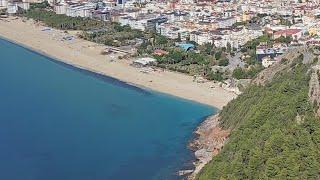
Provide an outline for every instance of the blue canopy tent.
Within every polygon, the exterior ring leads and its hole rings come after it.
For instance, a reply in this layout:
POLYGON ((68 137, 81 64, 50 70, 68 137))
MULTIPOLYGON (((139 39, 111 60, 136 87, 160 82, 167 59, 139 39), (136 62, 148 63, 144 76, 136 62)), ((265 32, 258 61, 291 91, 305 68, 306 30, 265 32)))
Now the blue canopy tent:
POLYGON ((179 47, 185 51, 189 51, 190 50, 195 49, 195 45, 188 43, 182 43, 177 45, 179 46, 179 47))

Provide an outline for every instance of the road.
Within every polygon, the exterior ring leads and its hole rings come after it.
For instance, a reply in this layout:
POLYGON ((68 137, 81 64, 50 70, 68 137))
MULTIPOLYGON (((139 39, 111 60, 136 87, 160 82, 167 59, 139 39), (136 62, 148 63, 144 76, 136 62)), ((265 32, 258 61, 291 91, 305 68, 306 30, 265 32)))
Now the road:
POLYGON ((235 56, 231 57, 233 56, 228 55, 227 57, 229 60, 229 65, 227 66, 228 68, 229 69, 233 71, 236 67, 242 67, 242 69, 245 65, 245 63, 240 59, 241 55, 241 52, 236 52, 235 56))

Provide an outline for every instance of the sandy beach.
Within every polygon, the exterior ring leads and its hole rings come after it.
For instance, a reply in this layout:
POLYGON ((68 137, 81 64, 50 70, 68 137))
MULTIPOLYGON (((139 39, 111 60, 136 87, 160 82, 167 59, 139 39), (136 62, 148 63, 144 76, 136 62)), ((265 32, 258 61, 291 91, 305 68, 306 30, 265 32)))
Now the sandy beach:
POLYGON ((141 72, 141 69, 130 66, 130 60, 118 60, 117 56, 103 55, 101 53, 105 46, 77 38, 71 41, 62 41, 62 38, 67 35, 64 31, 59 30, 41 31, 46 27, 36 24, 30 20, 25 22, 18 18, 9 18, 4 20, 0 20, 0 36, 51 56, 68 64, 116 78, 122 81, 130 83, 138 86, 173 95, 179 97, 209 105, 220 109, 237 96, 232 92, 228 91, 220 87, 216 84, 212 82, 198 83, 193 81, 193 77, 179 73, 167 71, 153 71, 146 73, 141 72))

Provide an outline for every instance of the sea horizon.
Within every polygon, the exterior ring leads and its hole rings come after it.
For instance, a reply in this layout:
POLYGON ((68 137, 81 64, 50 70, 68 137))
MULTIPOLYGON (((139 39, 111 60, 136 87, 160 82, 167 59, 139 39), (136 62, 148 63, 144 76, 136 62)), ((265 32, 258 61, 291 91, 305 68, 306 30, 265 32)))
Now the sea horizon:
MULTIPOLYGON (((138 121, 141 115, 148 125, 154 125, 151 123, 157 123, 162 119, 158 117, 153 117, 153 115, 163 116, 169 119, 164 120, 167 121, 163 129, 165 131, 171 128, 171 122, 173 127, 170 137, 166 137, 168 134, 162 134, 163 132, 159 130, 159 133, 165 136, 163 140, 161 137, 156 137, 158 143, 154 142, 150 142, 148 138, 140 138, 144 141, 133 143, 132 146, 139 144, 143 146, 148 150, 149 146, 155 146, 149 151, 151 152, 146 151, 147 157, 143 157, 142 153, 133 154, 133 161, 142 160, 144 163, 142 167, 147 163, 153 164, 160 162, 161 165, 156 166, 159 172, 154 169, 150 170, 152 173, 143 175, 139 173, 139 168, 134 166, 132 167, 131 161, 119 164, 118 166, 122 167, 109 172, 109 174, 105 172, 93 173, 98 170, 91 170, 88 173, 88 177, 95 179, 101 179, 105 178, 120 179, 126 178, 121 170, 127 170, 129 175, 141 179, 159 179, 169 177, 175 179, 175 178, 179 179, 181 178, 173 174, 178 170, 188 167, 194 158, 192 152, 187 147, 188 142, 193 138, 193 132, 196 128, 204 119, 210 115, 217 113, 217 109, 213 107, 189 100, 179 98, 175 96, 136 86, 112 77, 107 76, 88 70, 68 64, 38 51, 36 51, 20 44, 0 37, 0 53, 1 51, 1 46, 12 47, 7 49, 13 49, 27 55, 31 56, 30 64, 35 64, 36 67, 42 67, 36 63, 43 64, 44 68, 51 69, 52 73, 49 77, 56 76, 61 76, 55 73, 55 70, 63 75, 57 80, 53 78, 53 83, 57 83, 62 80, 67 79, 71 75, 77 83, 73 83, 75 87, 88 88, 87 91, 97 91, 102 92, 109 88, 113 90, 109 92, 112 96, 116 96, 120 92, 120 97, 112 97, 115 99, 103 94, 100 95, 108 99, 112 98, 112 103, 107 106, 114 110, 107 109, 105 110, 113 115, 104 114, 104 110, 100 110, 102 104, 106 103, 99 99, 98 95, 92 95, 97 102, 96 108, 99 110, 92 108, 88 109, 93 112, 97 111, 101 116, 97 117, 98 120, 100 117, 103 119, 107 118, 108 123, 104 122, 102 124, 107 123, 104 125, 120 125, 116 123, 108 120, 114 118, 128 121, 132 117, 118 117, 120 112, 121 116, 129 112, 134 114, 133 119, 137 118, 136 121, 142 125, 140 126, 144 126, 142 122, 138 121), (140 109, 139 105, 149 111, 155 111, 150 115, 146 115, 136 114, 130 111, 136 111, 140 109), (158 153, 153 152, 160 149, 168 158, 163 163, 160 159, 164 158, 158 153), (131 104, 132 99, 139 102, 138 107, 130 106, 125 107, 127 104, 131 104), (119 103, 120 100, 127 101, 121 98, 124 96, 128 98, 132 98, 131 101, 126 102, 123 104, 119 103), (181 157, 172 158, 171 150, 169 150, 173 145, 176 148, 172 149, 174 156, 181 153, 181 157), (93 86, 94 87, 87 86, 83 86, 82 81, 76 79, 81 78, 84 82, 93 86), (148 119, 156 118, 156 122, 147 122, 148 119), (158 108, 158 110, 149 109, 151 105, 158 108), (173 131, 182 131, 177 134, 173 131), (123 106, 126 111, 122 113, 123 106), (138 168, 135 170, 130 170, 130 168, 138 168), (163 115, 163 113, 169 113, 169 115, 163 115), (173 119, 180 123, 174 123, 173 119), (180 122, 179 118, 181 118, 183 122, 180 122), (153 153, 158 154, 153 157, 153 153), (169 116, 171 112, 173 116, 169 116), (159 102, 157 104, 153 101, 159 102), (166 109, 169 107, 173 109, 166 109), (169 143, 169 146, 165 143, 169 143), (175 145, 176 142, 179 145, 175 145), (136 159, 137 157, 141 158, 136 159), (159 148, 155 147, 159 146, 159 148)), ((127 138, 126 136, 120 138, 120 140, 130 140, 131 136, 135 136, 135 131, 141 132, 142 137, 150 134, 145 134, 142 132, 146 129, 140 129, 136 126, 134 131, 128 127, 125 129, 129 131, 127 138)), ((69 179, 75 174, 66 171, 62 173, 62 175, 58 177, 62 179, 66 178, 69 179), (64 174, 67 176, 62 176, 64 174)), ((27 66, 28 62, 23 62, 24 57, 18 56, 17 55, 11 58, 17 58, 20 63, 22 63, 27 66)), ((96 166, 103 169, 103 162, 97 159, 95 159, 96 166)), ((117 144, 117 139, 109 138, 109 140, 120 146, 128 147, 122 144, 117 144)), ((54 159, 50 153, 46 152, 45 159, 54 159)), ((80 135, 75 132, 73 140, 82 141, 75 135, 80 135)), ((100 124, 97 122, 90 122, 89 125, 96 126, 100 124)), ((73 171, 79 170, 83 170, 83 167, 73 168, 73 171)), ((11 68, 15 68, 13 65, 19 66, 18 62, 14 62, 11 68)), ((102 128, 100 134, 108 135, 102 128)), ((73 104, 73 102, 68 102, 74 106, 78 105, 83 108, 81 104, 73 104)), ((89 98, 84 100, 84 102, 89 101, 96 102, 89 98)), ((10 52, 2 52, 2 54, 7 53, 7 59, 10 55, 10 52)), ((49 75, 44 72, 40 73, 45 77, 49 75)), ((42 78, 36 79, 40 82, 45 82, 42 78)), ((69 92, 71 87, 68 87, 64 89, 69 92)), ((108 158, 108 156, 102 153, 103 158, 108 158)), ((97 140, 94 138, 102 139, 93 136, 91 140, 97 140)), ((107 163, 106 163, 107 168, 113 166, 107 163)), ((82 120, 88 123, 88 119, 84 118, 82 120)), ((138 147, 135 147, 134 150, 142 150, 138 147)), ((83 96, 83 92, 79 92, 79 96, 83 96)), ((19 83, 12 86, 20 87, 19 83)), ((33 152, 30 153, 34 156, 38 155, 33 152)), ((127 122, 129 125, 134 126, 131 122, 127 122)), ((87 157, 86 161, 91 161, 91 159, 87 157)), ((100 147, 99 143, 93 145, 100 147)), ((115 157, 114 162, 119 162, 115 157)), ((119 135, 117 131, 112 133, 119 135)), ((12 72, 1 72, 10 74, 12 72)), ((64 110, 58 108, 59 112, 64 110)), ((47 114, 51 112, 48 108, 47 114)), ((10 62, 3 62, 4 65, 10 62)), ((47 93, 52 93, 49 89, 47 93)), ((71 108, 66 105, 66 109, 71 108)), ((82 111, 83 115, 88 115, 82 111)), ((83 145, 77 145, 83 147, 87 147, 83 145)), ((41 86, 36 84, 35 87, 41 86)), ((10 93, 9 91, 2 94, 10 93)), ((140 135, 135 138, 139 139, 140 135)), ((24 69, 20 66, 20 70, 24 69)), ((162 127, 160 123, 158 127, 162 127)), ((28 161, 26 162, 32 161, 32 158, 28 161)), ((5 58, 3 61, 8 61, 5 58)), ((63 91, 60 92, 69 94, 63 91)), ((49 118, 50 122, 53 120, 49 118)), ((75 159, 79 161, 82 159, 75 159)), ((47 162, 46 160, 39 160, 47 162)), ((101 149, 107 148, 106 146, 101 149)), ((46 84, 54 86, 52 84, 46 84)), ((69 85, 65 84, 63 85, 67 86, 69 85)), ((2 91, 0 90, 0 96, 2 91)), ((49 98, 45 96, 45 98, 51 99, 49 98)), ((2 106, 6 106, 3 103, 2 106)), ((56 108, 58 107, 54 106, 52 107, 56 108)), ((75 120, 71 118, 73 122, 75 120)), ((78 128, 84 128, 83 126, 78 128)), ((81 153, 85 154, 87 153, 83 152, 81 153)), ((29 172, 23 172, 27 174, 29 172)), ((38 175, 37 173, 32 175, 38 175)), ((79 180, 79 177, 75 178, 79 180)), ((83 118, 79 116, 78 118, 83 118)), ((94 128, 92 130, 94 133, 94 128)), ((147 131, 149 133, 153 133, 151 132, 147 131)), ((1 139, 0 141, 6 139, 1 139)), ((149 127, 147 126, 142 128, 149 127)), ((81 176, 85 179, 85 177, 81 176)))

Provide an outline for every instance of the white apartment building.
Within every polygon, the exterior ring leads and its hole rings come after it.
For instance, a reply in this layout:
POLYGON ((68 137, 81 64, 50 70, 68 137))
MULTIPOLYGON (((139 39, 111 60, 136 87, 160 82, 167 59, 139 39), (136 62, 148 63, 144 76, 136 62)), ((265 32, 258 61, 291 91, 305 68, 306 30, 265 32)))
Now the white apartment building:
POLYGON ((18 12, 18 7, 17 3, 8 3, 7 6, 7 13, 10 14, 14 14, 18 12))
POLYGON ((145 26, 147 22, 142 20, 138 20, 130 16, 121 16, 123 17, 119 17, 119 21, 118 22, 123 26, 128 25, 132 28, 142 30, 142 31, 145 30, 145 26))
POLYGON ((223 35, 221 36, 215 36, 213 42, 216 47, 227 47, 228 42, 230 42, 230 38, 229 35, 223 35))
POLYGON ((121 16, 118 21, 122 26, 127 25, 129 25, 131 28, 136 29, 143 31, 150 30, 157 30, 158 25, 166 21, 166 18, 164 17, 158 17, 151 15, 150 14, 148 18, 147 14, 146 16, 142 16, 135 18, 134 18, 130 16, 121 16))
POLYGON ((26 10, 28 10, 30 8, 30 4, 29 2, 17 1, 9 1, 7 4, 7 13, 9 14, 13 14, 17 13, 19 9, 26 10))
POLYGON ((228 17, 230 18, 225 18, 217 19, 217 23, 219 28, 226 28, 230 27, 234 24, 236 23, 236 18, 232 17, 228 17))
POLYGON ((6 0, 0 0, 0 8, 6 8, 8 3, 8 1, 6 0))
POLYGON ((67 16, 76 17, 89 17, 90 15, 90 11, 95 9, 95 4, 91 3, 86 3, 84 4, 78 4, 67 6, 66 10, 66 14, 67 16))
POLYGON ((54 10, 56 14, 66 14, 67 12, 67 4, 63 3, 59 3, 59 4, 54 5, 54 10))
POLYGON ((178 38, 180 31, 179 31, 180 29, 175 27, 172 25, 168 23, 163 23, 165 24, 158 25, 157 28, 157 33, 158 33, 171 39, 175 39, 178 38))
POLYGON ((208 33, 197 32, 193 32, 191 33, 190 34, 190 41, 193 41, 200 45, 202 45, 208 43, 212 44, 213 42, 212 35, 211 35, 208 33))
POLYGON ((249 41, 257 38, 263 35, 263 31, 261 30, 249 30, 244 28, 240 31, 230 33, 229 39, 229 43, 230 43, 232 47, 237 48, 237 49, 241 47, 249 41))

